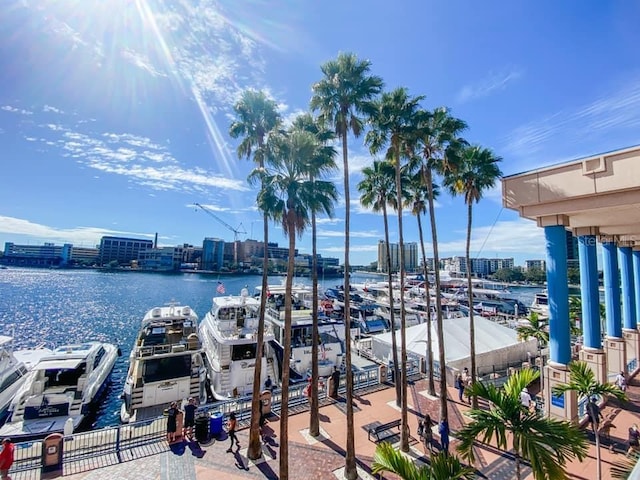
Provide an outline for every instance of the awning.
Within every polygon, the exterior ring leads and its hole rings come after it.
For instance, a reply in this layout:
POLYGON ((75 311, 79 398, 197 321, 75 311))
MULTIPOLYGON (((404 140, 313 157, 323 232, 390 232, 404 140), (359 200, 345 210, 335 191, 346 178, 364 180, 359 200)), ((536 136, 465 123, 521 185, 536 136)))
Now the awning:
POLYGON ((34 368, 36 370, 69 369, 76 369, 81 363, 85 361, 85 358, 63 358, 59 359, 44 360, 39 362, 34 368))

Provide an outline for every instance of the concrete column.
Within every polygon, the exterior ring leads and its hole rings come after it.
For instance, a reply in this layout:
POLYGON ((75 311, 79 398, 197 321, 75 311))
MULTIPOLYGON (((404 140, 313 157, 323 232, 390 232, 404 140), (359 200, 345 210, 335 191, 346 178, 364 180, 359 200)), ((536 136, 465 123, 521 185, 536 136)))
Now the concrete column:
POLYGON ((561 214, 547 217, 538 218, 538 226, 544 227, 546 246, 546 266, 549 307, 549 341, 550 359, 549 364, 545 367, 543 393, 545 400, 545 412, 547 416, 555 418, 576 421, 578 416, 577 403, 577 396, 575 392, 568 392, 557 397, 551 394, 553 387, 558 384, 566 383, 570 380, 567 366, 571 360, 567 264, 566 228, 569 224, 569 218, 561 214))
POLYGON ((615 239, 610 237, 601 238, 603 250, 603 275, 605 295, 606 325, 606 334, 605 349, 607 360, 607 379, 612 382, 620 371, 626 370, 626 347, 624 339, 622 335, 621 312, 620 306, 621 300, 617 252, 617 247, 615 243, 615 239))
MULTIPOLYGON (((636 313, 636 323, 640 318, 640 246, 635 246, 632 252, 632 256, 634 283, 634 290, 636 313)), ((640 328, 640 326, 637 327, 640 328)))
POLYGON ((597 241, 598 229, 594 227, 576 228, 573 233, 578 237, 582 315, 582 323, 584 343, 579 355, 580 360, 588 364, 598 382, 603 383, 607 380, 605 356, 602 346, 602 333, 600 311, 597 264, 597 241))
POLYGON ((618 247, 621 280, 622 300, 623 336, 624 337, 626 346, 625 365, 624 371, 628 374, 636 371, 638 362, 638 355, 640 351, 640 335, 637 328, 636 306, 633 267, 632 244, 620 242, 618 247))

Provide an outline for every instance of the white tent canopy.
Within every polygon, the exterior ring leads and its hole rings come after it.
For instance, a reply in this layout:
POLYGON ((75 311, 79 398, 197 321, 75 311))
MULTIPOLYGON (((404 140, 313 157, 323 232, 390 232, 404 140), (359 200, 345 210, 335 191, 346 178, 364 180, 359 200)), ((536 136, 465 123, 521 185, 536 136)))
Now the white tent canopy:
MULTIPOLYGON (((478 370, 481 375, 492 371, 494 367, 501 368, 509 364, 515 364, 528 361, 530 356, 537 356, 537 340, 519 341, 516 330, 499 324, 480 316, 474 316, 475 328, 476 361, 478 370)), ((443 319, 446 368, 460 370, 465 367, 469 367, 470 356, 469 317, 443 319)), ((406 329, 407 351, 422 358, 426 358, 427 323, 423 323, 406 329)), ((372 347, 372 354, 379 359, 391 359, 391 332, 373 336, 372 347)), ((432 320, 432 350, 436 364, 439 352, 436 322, 432 320)), ((400 349, 400 330, 396 334, 398 350, 400 349)))

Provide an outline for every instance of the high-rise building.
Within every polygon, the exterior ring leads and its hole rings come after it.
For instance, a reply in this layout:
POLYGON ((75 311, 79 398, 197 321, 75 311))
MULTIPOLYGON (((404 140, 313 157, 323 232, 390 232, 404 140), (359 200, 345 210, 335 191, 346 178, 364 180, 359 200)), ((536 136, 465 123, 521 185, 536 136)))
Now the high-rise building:
POLYGON ((202 270, 219 271, 224 267, 224 252, 225 244, 224 240, 216 238, 205 238, 203 242, 202 255, 202 270))
MULTIPOLYGON (((404 266, 406 271, 413 271, 417 269, 418 265, 418 246, 416 242, 408 242, 403 244, 404 250, 404 266)), ((388 272, 387 263, 386 241, 380 240, 378 244, 378 266, 377 268, 379 272, 388 272)), ((400 251, 398 243, 390 243, 389 245, 391 265, 391 272, 397 272, 400 270, 400 251)))

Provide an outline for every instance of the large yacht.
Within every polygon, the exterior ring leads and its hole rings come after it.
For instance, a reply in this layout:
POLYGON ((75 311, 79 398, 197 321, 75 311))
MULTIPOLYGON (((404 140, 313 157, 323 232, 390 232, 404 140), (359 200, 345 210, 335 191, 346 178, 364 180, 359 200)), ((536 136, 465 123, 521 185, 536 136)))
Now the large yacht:
MULTIPOLYGON (((292 381, 300 381, 306 378, 311 370, 312 362, 312 328, 313 324, 312 313, 312 292, 309 287, 302 285, 294 285, 292 291, 292 317, 290 377, 292 381)), ((320 344, 318 354, 319 376, 330 376, 334 366, 341 367, 343 355, 343 345, 345 337, 344 322, 340 319, 325 316, 319 310, 318 325, 320 344)), ((268 287, 267 307, 265 314, 265 322, 271 325, 276 339, 271 343, 276 353, 278 364, 278 371, 281 372, 284 347, 285 328, 285 285, 272 285, 268 287)))
POLYGON ((51 350, 43 348, 13 351, 13 337, 9 336, 0 336, 0 423, 4 422, 8 414, 8 409, 11 401, 22 386, 28 377, 27 372, 44 356, 51 353, 51 350))
MULTIPOLYGON (((201 323, 199 329, 204 348, 205 358, 211 390, 215 400, 223 400, 252 393, 256 361, 257 345, 259 301, 249 295, 248 290, 243 289, 240 295, 217 296, 213 298, 212 306, 201 323)), ((279 378, 275 369, 275 356, 269 343, 275 339, 271 325, 265 323, 264 336, 265 353, 262 358, 261 386, 269 374, 274 380, 279 378)))
POLYGON ((24 384, 19 390, 10 405, 8 422, 0 429, 0 437, 10 437, 14 439, 40 438, 52 433, 64 432, 68 434, 77 430, 93 405, 100 399, 107 386, 111 372, 118 356, 118 346, 100 342, 85 342, 87 343, 60 346, 41 358, 33 367, 24 384))
POLYGON ((153 308, 146 313, 143 319, 134 345, 130 355, 130 362, 123 394, 123 404, 121 408, 121 420, 126 423, 161 415, 163 410, 173 401, 179 401, 193 397, 203 404, 206 400, 206 371, 202 356, 202 348, 198 333, 198 315, 188 306, 182 306, 175 303, 171 303, 165 306, 153 308))
POLYGON ((535 293, 533 301, 529 309, 530 311, 535 313, 542 317, 547 318, 549 317, 549 302, 547 289, 541 292, 535 293))

